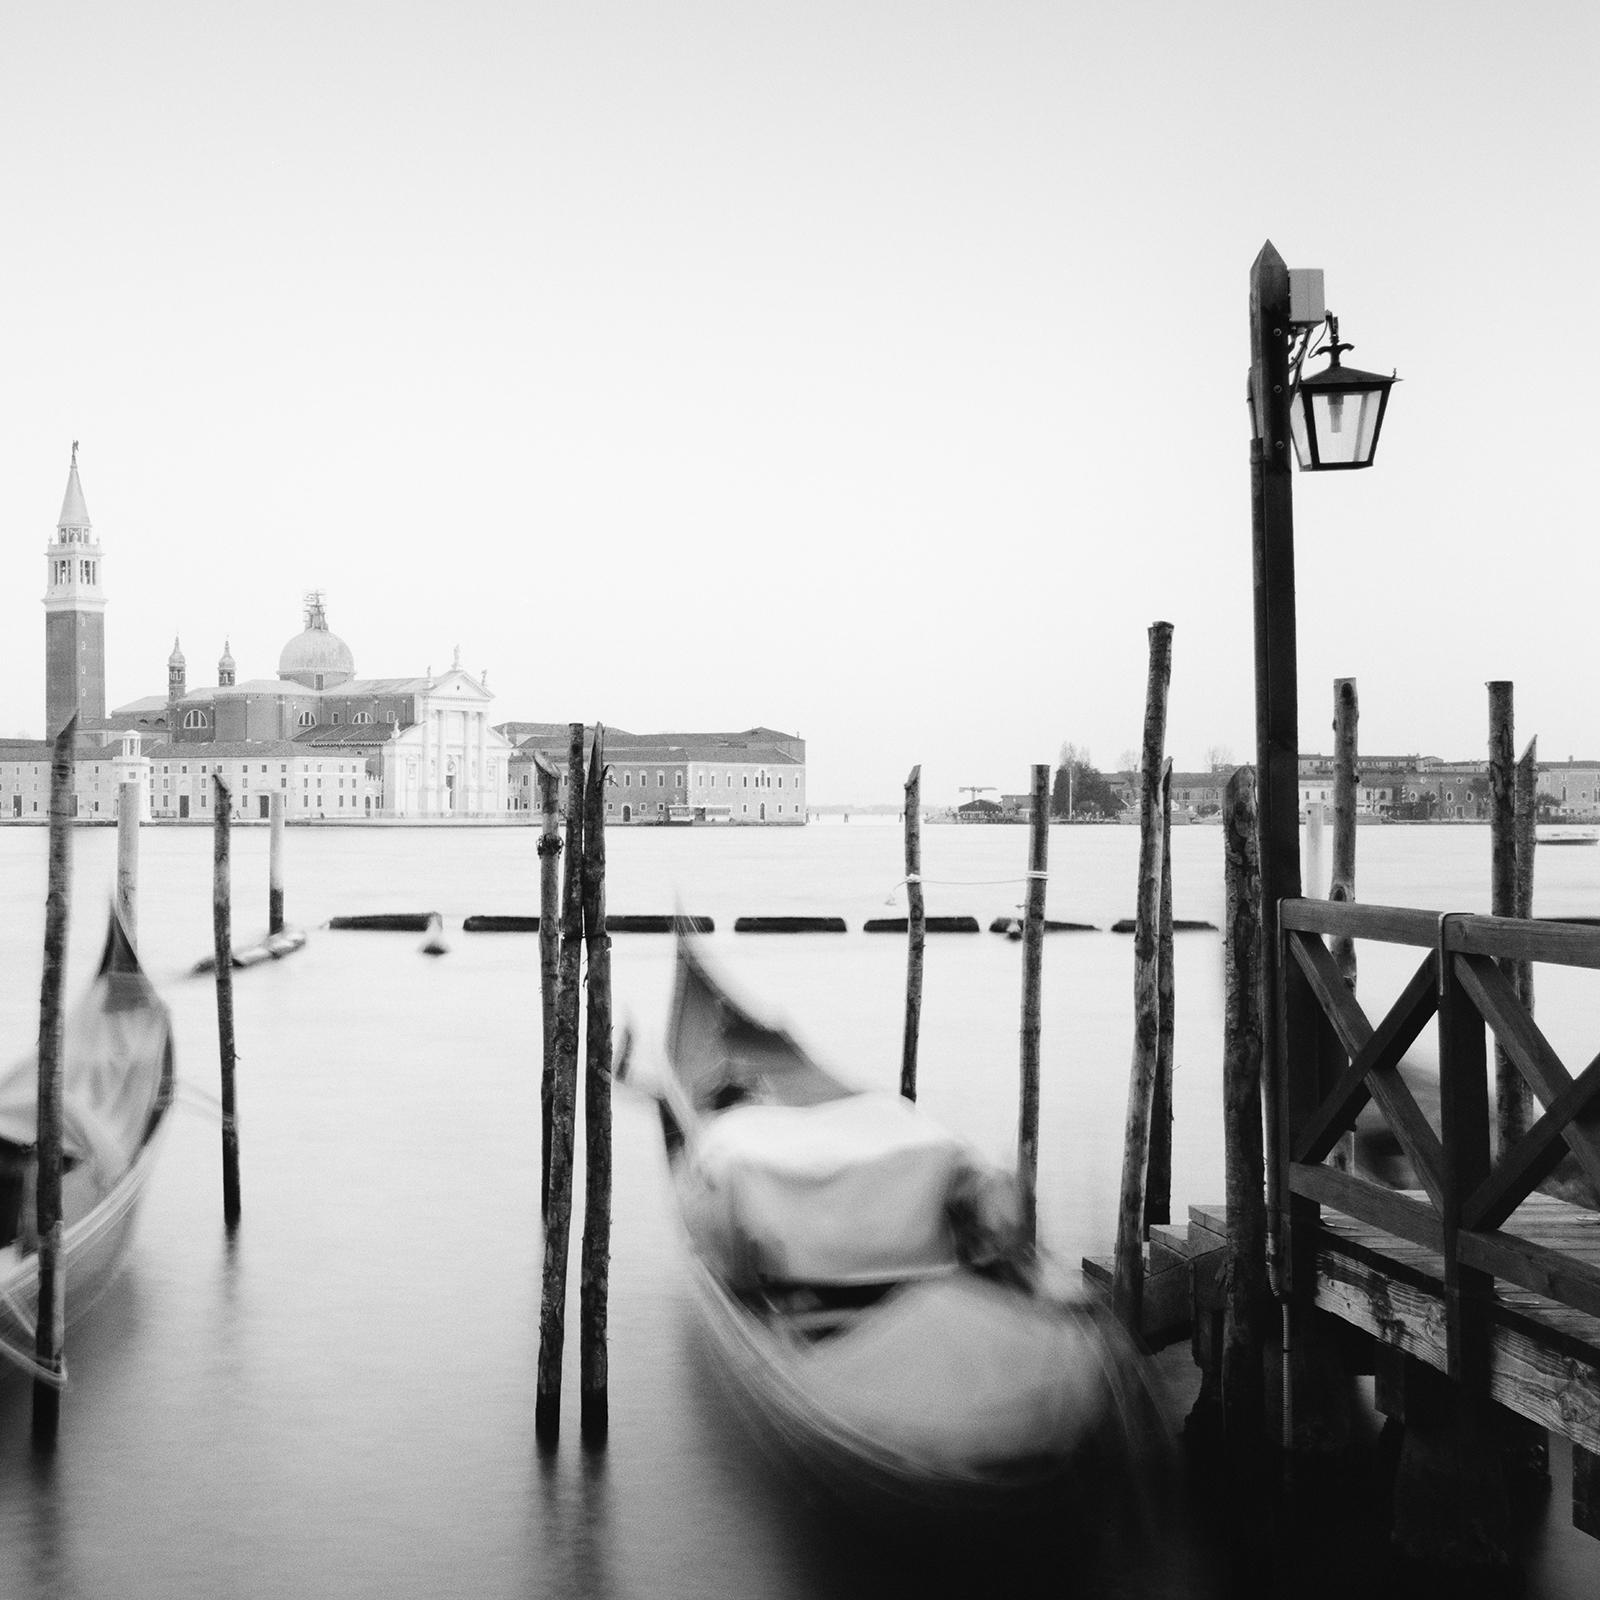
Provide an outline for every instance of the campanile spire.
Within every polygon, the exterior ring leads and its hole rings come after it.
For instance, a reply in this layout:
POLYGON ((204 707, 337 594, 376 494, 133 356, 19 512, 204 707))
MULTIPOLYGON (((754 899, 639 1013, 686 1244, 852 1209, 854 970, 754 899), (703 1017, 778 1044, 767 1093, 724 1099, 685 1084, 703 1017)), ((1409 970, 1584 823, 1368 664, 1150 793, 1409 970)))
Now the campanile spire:
POLYGON ((82 726, 91 727, 105 720, 104 593, 102 587, 102 554, 88 514, 78 472, 78 442, 74 439, 67 483, 57 527, 46 549, 47 589, 44 597, 46 662, 46 735, 51 738, 76 713, 82 726))

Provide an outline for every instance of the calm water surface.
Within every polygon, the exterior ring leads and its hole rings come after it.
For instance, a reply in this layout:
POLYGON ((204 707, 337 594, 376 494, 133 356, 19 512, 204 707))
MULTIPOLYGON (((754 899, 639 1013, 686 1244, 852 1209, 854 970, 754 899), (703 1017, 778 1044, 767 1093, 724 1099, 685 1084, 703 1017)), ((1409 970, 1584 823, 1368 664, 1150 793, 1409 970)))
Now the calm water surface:
MULTIPOLYGON (((576 1348, 569 1348, 567 1437, 546 1457, 531 1436, 541 1244, 537 1206, 539 1013, 535 938, 460 933, 463 916, 537 910, 538 864, 531 830, 291 829, 287 849, 288 919, 313 931, 297 956, 235 975, 244 1216, 231 1246, 220 1221, 214 992, 185 973, 211 947, 209 831, 148 827, 141 838, 140 941, 146 963, 175 1012, 181 1077, 192 1087, 150 1188, 129 1268, 89 1320, 71 1330, 61 1445, 48 1468, 30 1459, 26 1382, 0 1381, 0 1596, 850 1596, 1057 1593, 1178 1597, 1218 1592, 1203 1554, 1175 1518, 1167 1538, 1090 1553, 1075 1541, 1050 1570, 1022 1574, 991 1551, 934 1559, 878 1549, 768 1469, 724 1412, 692 1338, 653 1113, 625 1093, 616 1102, 610 1448, 593 1455, 575 1437, 576 1348), (317 931, 328 916, 383 910, 439 910, 453 947, 443 960, 422 957, 418 937, 317 931)), ((904 940, 855 931, 883 914, 902 872, 899 828, 857 822, 793 830, 615 830, 609 837, 609 910, 713 915, 709 953, 740 993, 779 1012, 823 1056, 869 1085, 897 1084, 904 940), (737 914, 840 914, 849 935, 764 938, 730 932, 737 914)), ((1053 936, 1047 945, 1039 1214, 1044 1241, 1068 1258, 1106 1251, 1112 1236, 1131 1036, 1132 941, 1100 932, 1053 936)), ((1002 1162, 1014 1151, 1021 948, 990 934, 929 939, 921 1057, 922 1102, 1002 1162)), ((1220 1198, 1220 944, 1214 933, 1179 936, 1174 1202, 1220 1198)), ((1482 828, 1362 831, 1361 897, 1440 909, 1488 909, 1488 838, 1482 828)), ((0 1049, 22 1056, 36 1036, 46 834, 0 829, 0 1049)), ((1026 830, 934 827, 924 833, 929 912, 993 918, 1022 901, 1026 830)), ((1133 911, 1137 829, 1054 829, 1048 915, 1107 926, 1133 911)), ((115 834, 98 828, 76 834, 70 993, 88 981, 114 877, 115 834)), ((670 940, 619 935, 613 947, 616 1006, 648 1046, 659 1036, 670 986, 670 940)), ((1532 1561, 1531 1593, 1574 1597, 1600 1586, 1600 1548, 1567 1529, 1561 1482, 1532 1561)), ((1220 831, 1198 826, 1174 832, 1175 915, 1221 922, 1220 831)), ((1600 849, 1542 852, 1537 912, 1600 913, 1600 849)), ((236 939, 265 926, 267 835, 235 833, 236 939)), ((1590 999, 1550 982, 1539 991, 1540 1017, 1558 1048, 1588 1059, 1590 999)), ((1405 981, 1405 963, 1378 952, 1361 970, 1369 1010, 1405 981)), ((1161 1363, 1179 1416, 1191 1381, 1181 1347, 1161 1363)))

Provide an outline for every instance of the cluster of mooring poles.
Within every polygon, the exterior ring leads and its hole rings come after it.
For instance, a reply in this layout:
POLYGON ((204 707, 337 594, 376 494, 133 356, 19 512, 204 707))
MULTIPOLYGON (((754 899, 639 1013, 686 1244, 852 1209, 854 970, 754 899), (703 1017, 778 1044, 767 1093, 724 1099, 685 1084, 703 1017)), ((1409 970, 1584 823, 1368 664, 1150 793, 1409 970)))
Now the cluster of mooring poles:
POLYGON ((585 1179, 580 1292, 580 1432, 585 1441, 602 1442, 608 1429, 607 1309, 611 1216, 611 993, 609 941, 605 926, 604 729, 596 724, 586 772, 583 723, 570 723, 564 848, 558 829, 560 774, 547 760, 537 761, 542 816, 540 950, 543 1062, 542 1082, 541 1201, 544 1220, 544 1249, 534 1434, 542 1446, 553 1446, 559 1436, 569 1244, 572 1215, 583 955, 587 954, 587 1014, 583 1026, 584 1062, 585 1179), (560 915, 557 927, 558 870, 560 915))
MULTIPOLYGON (((1042 1031, 1042 975, 1044 935, 1050 927, 1076 928, 1079 924, 1046 922, 1050 815, 1050 769, 1048 764, 1033 764, 1030 773, 1029 853, 1020 940, 1023 944, 1017 1150, 1017 1177, 1023 1230, 1029 1243, 1036 1243, 1040 1097, 1040 1050, 1042 1031)), ((905 783, 904 837, 905 874, 909 911, 905 924, 907 935, 907 970, 900 1089, 903 1098, 916 1100, 920 1022, 927 927, 921 852, 921 765, 912 769, 905 783)))
MULTIPOLYGON (((36 1221, 39 1242, 32 1436, 41 1444, 52 1444, 58 1433, 64 1362, 65 1287, 62 1256, 63 994, 71 873, 71 837, 74 820, 73 746, 77 729, 76 716, 57 734, 52 750, 46 911, 38 1052, 38 1090, 36 1221)), ((230 793, 217 776, 213 833, 213 955, 197 964, 196 971, 215 971, 222 1107, 221 1147, 224 1224, 231 1235, 241 1215, 232 974, 235 966, 254 964, 255 954, 233 951, 231 936, 230 793)), ((119 784, 115 904, 129 941, 137 948, 139 835, 142 792, 136 780, 119 784)), ((304 935, 284 928, 282 795, 271 796, 268 935, 260 957, 282 955, 304 943, 304 935)))

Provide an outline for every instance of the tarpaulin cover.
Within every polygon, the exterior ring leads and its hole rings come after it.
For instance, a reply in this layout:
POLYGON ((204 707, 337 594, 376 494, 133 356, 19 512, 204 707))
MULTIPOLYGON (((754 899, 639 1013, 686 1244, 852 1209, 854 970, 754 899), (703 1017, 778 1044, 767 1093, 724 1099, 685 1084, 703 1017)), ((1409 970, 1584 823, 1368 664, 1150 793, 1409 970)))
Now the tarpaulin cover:
POLYGON ((1068 1314, 966 1273, 904 1287, 875 1313, 837 1337, 808 1348, 808 1385, 824 1411, 930 1470, 962 1475, 1067 1455, 1105 1413, 1108 1402, 1108 1357, 1100 1335, 1088 1318, 1068 1314))
MULTIPOLYGON (((63 1156, 93 1167, 104 1186, 114 1181, 131 1163, 144 1138, 158 1097, 170 1023, 166 1011, 142 973, 114 971, 97 976, 83 1002, 66 1019, 63 1046, 63 1156)), ((32 1052, 0 1075, 0 1138, 31 1147, 37 1139, 38 1058, 32 1052)))
POLYGON ((967 1148, 896 1094, 862 1093, 812 1106, 743 1105, 710 1118, 696 1147, 685 1207, 688 1224, 708 1262, 737 1288, 767 1283, 858 1283, 885 1281, 943 1269, 954 1262, 954 1245, 946 1208, 953 1180, 971 1164, 967 1148))

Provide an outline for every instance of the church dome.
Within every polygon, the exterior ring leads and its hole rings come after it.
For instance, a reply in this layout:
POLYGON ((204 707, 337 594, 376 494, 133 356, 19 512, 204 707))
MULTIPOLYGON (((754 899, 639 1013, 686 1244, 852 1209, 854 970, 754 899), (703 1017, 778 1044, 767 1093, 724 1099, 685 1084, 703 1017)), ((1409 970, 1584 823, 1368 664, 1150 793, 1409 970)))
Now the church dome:
POLYGON ((338 686, 353 678, 355 669, 353 655, 346 643, 328 629, 324 605, 320 593, 307 597, 306 628, 286 644, 280 656, 278 667, 279 678, 298 682, 310 688, 320 689, 338 686))

